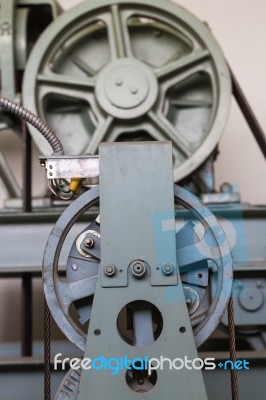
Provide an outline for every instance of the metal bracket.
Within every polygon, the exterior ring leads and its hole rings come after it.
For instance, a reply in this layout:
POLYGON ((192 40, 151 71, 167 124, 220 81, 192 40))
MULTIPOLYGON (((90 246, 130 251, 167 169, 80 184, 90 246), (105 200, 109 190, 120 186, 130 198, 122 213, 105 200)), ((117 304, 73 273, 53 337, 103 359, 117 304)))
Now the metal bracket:
MULTIPOLYGON (((174 217, 174 201, 172 167, 172 148, 170 142, 152 142, 148 143, 108 143, 100 145, 100 178, 101 244, 101 264, 94 297, 85 353, 84 357, 94 360, 102 356, 107 360, 123 360, 126 355, 131 360, 139 360, 164 357, 172 358, 191 359, 197 358, 197 352, 179 273, 176 263, 176 253, 175 232, 172 221, 174 217), (133 312, 134 336, 134 344, 130 345, 123 337, 118 328, 118 317, 125 305, 137 301, 137 305, 133 312), (152 315, 148 308, 137 308, 140 300, 157 309, 163 322, 163 328, 158 338, 153 334, 152 315), (143 265, 148 266, 144 275, 135 277, 131 269, 133 260, 142 260, 136 264, 138 273, 143 265), (158 221, 163 223, 167 237, 156 233, 158 221), (167 298, 167 289, 170 289, 176 300, 170 302, 167 298), (114 267, 114 274, 105 275, 106 266, 114 267), (164 269, 156 269, 162 260, 164 264, 164 269), (165 251, 166 237, 169 242, 165 251)), ((77 400, 113 398, 133 400, 141 396, 149 400, 172 399, 177 392, 180 400, 193 399, 206 400, 207 398, 201 371, 182 369, 178 371, 163 369, 157 371, 158 378, 151 391, 140 393, 131 388, 126 379, 127 368, 123 366, 115 376, 109 368, 82 370, 77 400), (193 380, 193 386, 187 383, 193 380)))
POLYGON ((46 168, 47 174, 47 179, 69 179, 74 178, 93 179, 93 184, 97 184, 99 175, 99 157, 97 156, 83 155, 85 156, 64 156, 53 155, 49 156, 42 156, 39 158, 40 164, 46 168))

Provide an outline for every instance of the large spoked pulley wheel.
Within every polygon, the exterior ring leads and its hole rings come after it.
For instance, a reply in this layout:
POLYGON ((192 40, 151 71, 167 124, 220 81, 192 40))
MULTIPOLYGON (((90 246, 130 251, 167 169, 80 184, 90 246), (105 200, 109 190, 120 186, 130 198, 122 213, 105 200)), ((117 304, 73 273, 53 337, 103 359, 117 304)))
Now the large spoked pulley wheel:
MULTIPOLYGON (((158 140, 171 140, 173 144, 174 170, 174 180, 178 181, 191 173, 204 162, 217 145, 226 123, 229 109, 231 93, 231 82, 228 68, 218 44, 206 26, 189 12, 171 2, 164 0, 136 0, 132 2, 125 0, 89 0, 66 12, 50 25, 37 42, 32 52, 24 75, 23 90, 24 105, 45 119, 58 135, 64 146, 66 154, 97 153, 99 142, 105 141, 158 140)), ((45 140, 38 135, 33 128, 29 127, 36 144, 43 154, 48 154, 50 150, 45 140)))
MULTIPOLYGON (((196 345, 200 346, 210 335, 218 325, 225 310, 231 292, 232 280, 232 261, 230 249, 224 233, 214 215, 194 196, 183 188, 175 186, 175 201, 192 217, 177 229, 176 237, 177 249, 177 262, 181 275, 182 283, 186 299, 189 300, 188 309, 192 322, 195 311, 203 304, 204 316, 192 324, 195 338, 196 345), (199 235, 190 227, 198 224, 202 225, 202 231, 199 235), (208 290, 207 296, 211 299, 206 310, 203 303, 206 302, 206 290, 208 290), (209 277, 210 269, 215 277, 215 285, 209 277)), ((88 299, 92 300, 95 290, 98 273, 99 263, 94 263, 83 245, 90 247, 90 239, 94 236, 96 242, 100 235, 92 222, 89 230, 84 231, 76 238, 69 255, 66 268, 66 278, 59 275, 58 265, 61 249, 70 230, 80 216, 86 211, 99 202, 99 188, 95 187, 82 195, 67 208, 58 220, 48 240, 44 256, 43 269, 44 292, 51 312, 58 326, 71 342, 84 351, 87 333, 71 314, 70 310, 73 305, 77 307, 81 317, 80 322, 85 325, 90 317, 90 311, 94 304, 86 301, 88 299), (93 236, 87 237, 88 232, 93 236)), ((179 217, 179 212, 177 212, 177 220, 179 217)))

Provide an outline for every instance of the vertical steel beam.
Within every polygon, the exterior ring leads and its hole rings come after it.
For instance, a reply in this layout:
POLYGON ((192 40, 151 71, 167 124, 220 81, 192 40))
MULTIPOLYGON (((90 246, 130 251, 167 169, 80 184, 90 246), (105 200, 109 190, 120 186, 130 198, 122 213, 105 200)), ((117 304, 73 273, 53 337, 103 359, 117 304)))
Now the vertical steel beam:
POLYGON ((21 331, 21 346, 22 344, 21 353, 22 356, 32 356, 32 277, 30 273, 26 273, 22 275, 22 301, 21 305, 22 309, 21 316, 22 320, 21 331))
MULTIPOLYGON (((22 347, 21 350, 22 356, 32 356, 32 275, 29 273, 22 275, 22 292, 21 335, 21 343, 22 347)), ((23 187, 22 191, 23 201, 23 212, 27 213, 31 212, 31 158, 31 139, 25 122, 23 120, 22 125, 22 133, 23 175, 23 187)))
POLYGON ((15 0, 0 0, 0 52, 1 56, 0 59, 1 81, 1 91, 3 95, 14 100, 16 95, 15 68, 14 43, 14 36, 15 0))

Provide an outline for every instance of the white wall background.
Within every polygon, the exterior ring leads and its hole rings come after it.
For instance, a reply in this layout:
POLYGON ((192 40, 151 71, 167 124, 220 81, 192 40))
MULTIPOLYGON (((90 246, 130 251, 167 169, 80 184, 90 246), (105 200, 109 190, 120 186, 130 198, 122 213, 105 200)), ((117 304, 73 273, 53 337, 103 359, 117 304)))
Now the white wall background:
MULTIPOLYGON (((264 130, 266 133, 266 53, 265 49, 266 27, 266 0, 225 0, 221 1, 207 0, 179 0, 178 3, 193 13, 200 19, 207 22, 214 35, 220 44, 228 61, 236 75, 264 130)), ((257 204, 266 204, 266 163, 238 107, 233 99, 228 124, 220 143, 220 154, 215 166, 217 190, 223 182, 228 181, 237 185, 241 193, 242 201, 257 204)), ((0 144, 12 167, 19 182, 21 181, 21 174, 20 161, 21 157, 18 138, 8 132, 1 133, 0 144)), ((44 172, 40 169, 37 159, 39 152, 34 147, 34 195, 39 195, 45 183, 44 172)), ((57 0, 65 10, 83 1, 81 0, 57 0)), ((6 196, 3 186, 0 181, 0 204, 6 196)))

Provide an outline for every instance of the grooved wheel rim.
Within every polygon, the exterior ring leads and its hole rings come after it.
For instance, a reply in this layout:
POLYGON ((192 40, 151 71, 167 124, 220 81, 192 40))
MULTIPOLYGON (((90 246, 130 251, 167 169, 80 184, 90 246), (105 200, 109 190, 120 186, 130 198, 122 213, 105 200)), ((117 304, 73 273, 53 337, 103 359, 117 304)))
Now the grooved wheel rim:
MULTIPOLYGON (((82 195, 76 200, 66 209, 58 220, 49 237, 44 254, 43 265, 43 283, 46 300, 54 319, 63 333, 67 336, 70 341, 83 351, 85 350, 86 340, 86 334, 79 327, 70 315, 69 310, 70 305, 78 298, 72 299, 72 302, 66 302, 69 297, 68 291, 71 287, 60 279, 58 272, 58 262, 61 250, 66 237, 71 228, 79 217, 99 200, 99 188, 95 187, 82 195)), ((215 256, 218 274, 217 288, 210 307, 207 312, 203 321, 198 324, 194 329, 194 334, 196 346, 199 347, 210 335, 218 325, 226 308, 231 293, 233 272, 232 265, 232 259, 229 246, 223 231, 212 212, 201 203, 194 195, 182 188, 175 185, 174 194, 179 203, 191 212, 203 225, 208 234, 203 239, 208 243, 207 248, 206 259, 213 259, 215 256)), ((96 286, 96 279, 98 278, 93 276, 77 282, 76 292, 80 296, 79 298, 84 298, 86 290, 86 285, 93 280, 93 285, 96 286)), ((89 295, 92 291, 89 283, 88 288, 89 295)))
MULTIPOLYGON (((126 1, 95 0, 83 3, 62 15, 50 25, 38 41, 32 52, 24 75, 23 96, 25 106, 42 116, 58 134, 66 149, 66 154, 96 153, 100 141, 135 140, 171 140, 174 148, 174 180, 178 181, 188 175, 201 165, 215 148, 225 127, 227 119, 231 94, 231 85, 229 72, 220 48, 206 26, 191 14, 175 4, 168 1, 138 0, 133 3, 126 1), (117 97, 110 100, 110 91, 114 84, 109 77, 102 87, 98 82, 104 68, 111 69, 124 60, 135 72, 131 72, 132 80, 136 79, 136 84, 131 85, 130 73, 126 76, 123 89, 119 86, 115 89, 117 97), (142 65, 145 70, 145 79, 136 64, 142 65), (116 111, 105 104, 114 101, 116 111), (100 96, 95 90, 101 86, 100 96)), ((51 151, 45 141, 30 127, 31 133, 37 145, 44 154, 51 151)))

